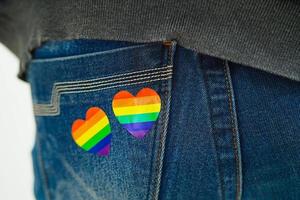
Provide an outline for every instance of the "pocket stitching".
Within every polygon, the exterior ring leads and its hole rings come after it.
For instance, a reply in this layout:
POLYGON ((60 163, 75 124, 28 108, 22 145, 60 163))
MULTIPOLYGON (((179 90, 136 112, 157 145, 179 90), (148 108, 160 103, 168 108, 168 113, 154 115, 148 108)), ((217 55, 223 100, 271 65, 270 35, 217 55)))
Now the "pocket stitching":
POLYGON ((148 73, 144 73, 145 71, 149 71, 151 70, 143 70, 130 73, 132 74, 136 74, 138 75, 133 75, 129 77, 125 77, 128 73, 94 79, 86 80, 78 82, 75 81, 67 82, 54 83, 52 91, 50 103, 48 104, 40 104, 36 103, 33 105, 34 111, 35 116, 56 116, 60 114, 60 98, 62 94, 79 93, 98 91, 106 89, 109 89, 124 86, 140 84, 148 82, 153 82, 157 81, 166 80, 172 78, 172 66, 168 65, 160 68, 151 69, 152 72, 148 73), (109 82, 114 81, 117 79, 113 79, 117 76, 120 77, 118 82, 109 82), (91 82, 91 80, 99 80, 95 81, 91 82), (73 88, 72 86, 77 86, 73 88))

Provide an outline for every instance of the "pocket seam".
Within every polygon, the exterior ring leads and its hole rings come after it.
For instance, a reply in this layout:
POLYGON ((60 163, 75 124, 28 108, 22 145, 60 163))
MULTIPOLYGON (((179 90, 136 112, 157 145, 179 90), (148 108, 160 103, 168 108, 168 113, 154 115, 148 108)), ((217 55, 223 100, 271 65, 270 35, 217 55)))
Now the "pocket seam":
POLYGON ((137 71, 121 74, 94 79, 78 81, 58 82, 53 84, 53 88, 51 94, 50 103, 43 104, 33 103, 34 114, 37 116, 56 116, 60 114, 60 98, 62 94, 80 93, 97 91, 119 87, 131 85, 142 84, 142 83, 159 81, 170 79, 172 78, 172 65, 167 65, 167 66, 146 70, 137 71), (125 77, 129 74, 136 74, 129 77, 125 77), (121 78, 114 79, 119 76, 121 78), (149 73, 143 73, 147 71, 149 73), (121 80, 116 82, 115 80, 121 80))

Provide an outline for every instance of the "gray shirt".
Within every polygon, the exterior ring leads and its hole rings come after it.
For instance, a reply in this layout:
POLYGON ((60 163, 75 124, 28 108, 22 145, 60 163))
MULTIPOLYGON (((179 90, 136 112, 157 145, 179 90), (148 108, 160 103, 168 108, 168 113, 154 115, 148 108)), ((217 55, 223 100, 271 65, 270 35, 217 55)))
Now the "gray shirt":
POLYGON ((148 42, 169 39, 176 39, 179 45, 199 52, 256 68, 292 79, 300 81, 300 1, 296 0, 200 0, 88 0, 21 0, 0 0, 0 41, 10 48, 21 60, 19 77, 25 79, 26 66, 31 59, 30 52, 44 41, 82 38, 93 39, 122 40, 140 42, 148 42))

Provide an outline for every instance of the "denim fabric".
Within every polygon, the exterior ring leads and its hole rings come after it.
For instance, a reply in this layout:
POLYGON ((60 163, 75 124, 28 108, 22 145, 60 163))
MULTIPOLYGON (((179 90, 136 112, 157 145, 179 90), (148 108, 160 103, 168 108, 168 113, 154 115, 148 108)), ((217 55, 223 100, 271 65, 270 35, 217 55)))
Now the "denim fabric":
POLYGON ((153 199, 172 200, 227 199, 299 199, 300 177, 300 149, 300 116, 300 84, 294 81, 236 64, 220 59, 200 54, 177 45, 175 41, 169 42, 137 43, 94 40, 49 41, 35 51, 27 75, 31 86, 37 130, 35 146, 33 150, 33 157, 35 173, 35 194, 37 199, 98 199, 117 200, 128 199, 132 200, 153 199), (121 90, 127 90, 133 94, 145 87, 153 88, 161 97, 161 111, 158 119, 148 135, 142 139, 137 139, 128 133, 117 120, 112 109, 112 100, 114 95, 121 90), (96 105, 105 111, 109 119, 112 131, 111 150, 107 157, 102 157, 83 151, 72 141, 71 130, 72 122, 79 118, 84 118, 87 109, 96 105))
POLYGON ((300 199, 300 99, 300 83, 287 79, 249 68, 242 67, 234 63, 230 63, 234 91, 235 95, 239 128, 241 146, 243 171, 244 195, 248 199, 285 199, 292 200, 300 199), (243 77, 243 81, 240 81, 240 77, 243 77))

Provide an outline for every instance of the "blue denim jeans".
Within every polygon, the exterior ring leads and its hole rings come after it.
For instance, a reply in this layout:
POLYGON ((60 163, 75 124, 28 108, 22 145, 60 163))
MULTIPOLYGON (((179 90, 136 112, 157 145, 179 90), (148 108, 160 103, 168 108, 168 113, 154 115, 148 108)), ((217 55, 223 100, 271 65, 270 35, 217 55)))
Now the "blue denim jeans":
POLYGON ((162 200, 265 199, 281 199, 300 200, 300 83, 225 60, 204 55, 182 47, 174 41, 146 43, 137 43, 114 41, 90 40, 48 41, 33 52, 33 59, 28 69, 27 77, 31 85, 34 110, 37 128, 36 140, 33 152, 35 179, 35 194, 37 199, 62 199, 149 200, 162 200), (135 138, 122 125, 114 113, 112 102, 118 92, 126 90, 135 96, 142 88, 150 88, 159 95, 161 104, 160 113, 149 132, 142 138, 135 138), (72 137, 72 123, 77 119, 85 119, 86 113, 91 107, 101 108, 109 120, 111 130, 110 149, 108 156, 101 156, 85 151, 76 144, 72 137))

